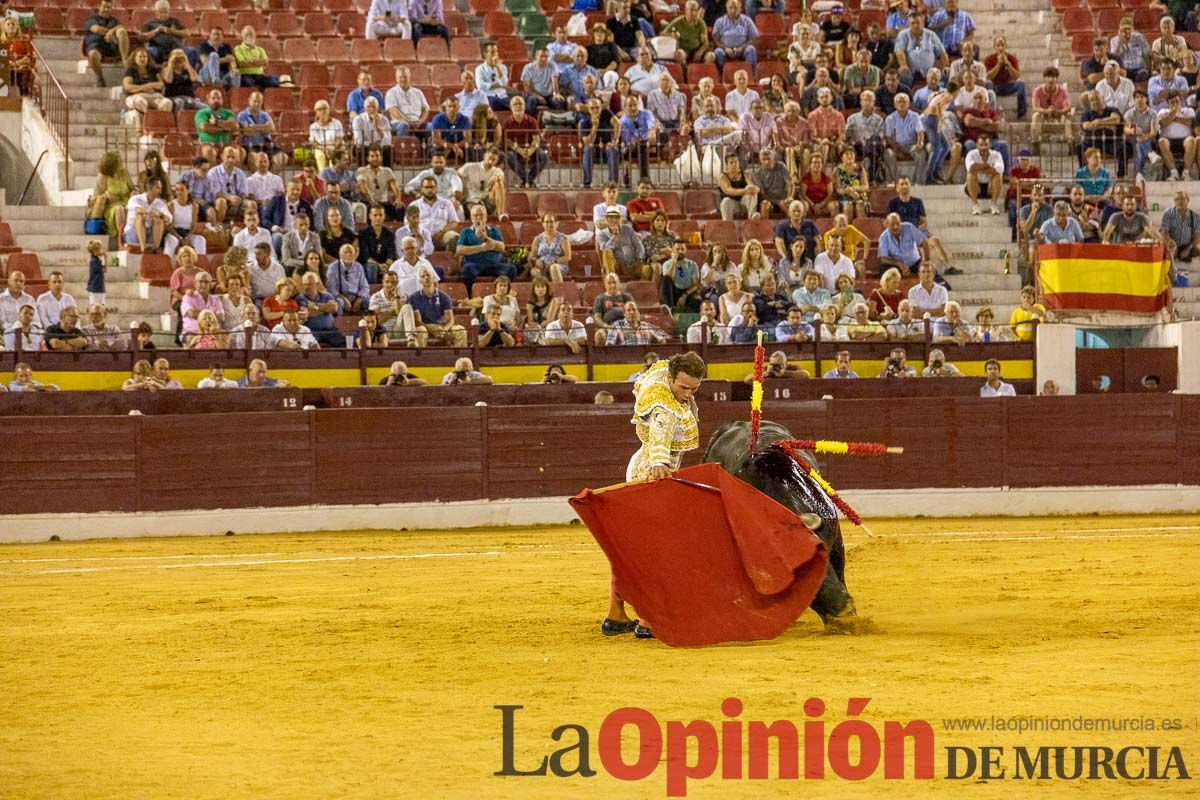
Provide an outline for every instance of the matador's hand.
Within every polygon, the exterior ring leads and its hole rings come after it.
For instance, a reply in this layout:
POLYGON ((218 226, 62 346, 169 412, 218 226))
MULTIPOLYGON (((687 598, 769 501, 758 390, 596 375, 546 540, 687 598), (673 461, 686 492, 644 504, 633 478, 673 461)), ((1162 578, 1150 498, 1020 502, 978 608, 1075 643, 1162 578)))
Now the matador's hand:
POLYGON ((671 474, 671 470, 666 465, 656 465, 650 468, 649 473, 650 479, 657 480, 665 479, 671 474))

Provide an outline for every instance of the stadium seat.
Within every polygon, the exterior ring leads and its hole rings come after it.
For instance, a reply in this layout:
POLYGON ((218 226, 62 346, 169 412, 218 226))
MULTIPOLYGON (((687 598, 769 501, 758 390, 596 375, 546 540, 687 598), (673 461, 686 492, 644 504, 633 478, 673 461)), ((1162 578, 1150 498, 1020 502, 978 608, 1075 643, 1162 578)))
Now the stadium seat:
POLYGON ((788 27, 782 15, 774 13, 763 12, 757 15, 753 20, 761 36, 780 36, 787 35, 788 31, 788 27))
POLYGON ((1103 9, 1113 9, 1120 8, 1119 0, 1087 0, 1086 4, 1089 9, 1093 11, 1099 11, 1103 9))
POLYGON ((230 25, 229 14, 223 10, 202 11, 199 21, 199 29, 206 37, 213 27, 220 27, 228 31, 230 25))
POLYGON ((534 214, 531 205, 528 193, 524 192, 515 192, 509 191, 505 197, 505 212, 510 218, 518 220, 530 220, 534 218, 534 214))
POLYGON ((506 35, 512 35, 516 32, 513 18, 507 11, 493 11, 485 14, 483 18, 483 31, 485 36, 494 37, 506 35))
POLYGON ((331 37, 335 34, 332 15, 324 14, 309 14, 304 17, 303 31, 306 36, 313 38, 331 37))
POLYGON ((1069 35, 1086 32, 1095 34, 1095 25, 1091 11, 1085 8, 1073 8, 1065 11, 1063 16, 1062 27, 1064 35, 1069 35))
POLYGON ((325 11, 329 14, 340 14, 354 11, 356 7, 354 0, 323 0, 322 4, 325 11))
POLYGON ((491 12, 499 10, 500 6, 499 0, 470 0, 468 8, 471 14, 478 16, 483 16, 491 12))
POLYGON ((461 36, 465 36, 469 34, 469 29, 466 16, 460 12, 452 9, 446 9, 444 13, 445 23, 450 30, 452 37, 461 36))
POLYGON ((260 11, 239 11, 235 16, 233 26, 234 32, 239 34, 242 29, 248 26, 259 32, 268 30, 266 19, 260 11))
POLYGON ((1091 53, 1092 40, 1096 37, 1095 31, 1089 31, 1072 34, 1070 38, 1071 52, 1075 59, 1081 61, 1087 58, 1091 53))
POLYGON ((163 136, 176 130, 176 120, 173 112, 148 109, 143 116, 143 133, 152 136, 163 136))
POLYGON ((687 78, 687 83, 692 86, 696 86, 705 77, 710 77, 716 82, 721 82, 721 75, 714 64, 706 63, 694 63, 688 65, 687 78))
POLYGON ((325 85, 319 86, 306 86, 301 89, 300 93, 299 104, 301 109, 307 111, 312 110, 316 102, 323 100, 329 101, 328 80, 325 85))
POLYGON ((6 268, 6 275, 10 275, 15 271, 22 271, 27 283, 40 283, 44 282, 41 271, 39 256, 35 253, 28 253, 16 252, 9 256, 6 268))
POLYGON ((438 37, 427 37, 422 38, 418 43, 416 49, 416 60, 428 63, 451 61, 450 54, 445 41, 438 37))
POLYGON ((299 17, 294 12, 278 12, 271 14, 268 23, 268 33, 275 38, 283 39, 302 36, 299 17))
MULTIPOLYGON (((587 250, 572 248, 571 273, 574 278, 582 280, 589 276, 596 279, 600 276, 600 268, 599 253, 595 250, 587 250)), ((594 294, 590 300, 584 298, 581 304, 590 308, 595 296, 594 294)), ((594 282, 586 285, 595 285, 602 289, 600 284, 594 282)))
POLYGON ((683 204, 685 216, 694 219, 714 219, 719 216, 718 206, 714 194, 711 190, 685 191, 683 204))
POLYGON ((336 27, 337 35, 347 38, 354 38, 362 35, 365 30, 365 17, 359 13, 348 12, 339 14, 336 27))
POLYGON ((351 43, 350 55, 351 61, 358 65, 367 65, 383 61, 382 46, 378 40, 357 39, 351 43))
POLYGON ((671 222, 671 228, 678 237, 683 238, 691 244, 699 244, 701 239, 701 231, 699 222, 693 219, 679 219, 671 222))
POLYGON ((461 64, 469 64, 481 61, 480 41, 472 37, 452 38, 450 50, 450 57, 452 61, 461 64))
MULTIPOLYGON (((328 88, 330 80, 329 70, 324 64, 314 63, 307 63, 300 66, 298 83, 301 88, 310 86, 328 88)), ((309 50, 313 49, 311 43, 305 43, 309 50)))
POLYGON ((316 62, 318 56, 312 41, 302 38, 294 38, 283 40, 283 60, 290 64, 307 66, 309 63, 316 62))
POLYGON ((1071 9, 1076 9, 1080 7, 1082 3, 1082 0, 1051 0, 1051 5, 1054 11, 1061 13, 1071 9))
POLYGON ((520 37, 512 36, 502 36, 497 39, 496 43, 503 61, 511 63, 515 61, 527 61, 529 57, 527 44, 520 37))
POLYGON ((163 254, 143 254, 140 259, 139 272, 139 279, 155 286, 164 286, 169 284, 173 268, 170 257, 163 254))
POLYGON ((1133 10, 1132 15, 1135 29, 1139 31, 1159 31, 1159 26, 1160 14, 1157 10, 1147 7, 1139 7, 1133 10))
POLYGON ((658 286, 651 281, 631 280, 625 284, 624 290, 633 297, 640 307, 658 306, 659 300, 658 286))
POLYGON ((346 41, 339 39, 321 39, 317 41, 316 58, 318 62, 337 64, 350 62, 350 58, 346 41))
POLYGON ((711 219, 704 223, 702 229, 705 241, 723 243, 730 246, 740 245, 741 241, 736 222, 731 220, 711 219))
POLYGON ((877 242, 883 231, 883 220, 879 217, 856 217, 852 224, 857 228, 869 239, 872 246, 877 242))
POLYGON ((417 52, 411 41, 394 37, 389 37, 384 40, 383 47, 383 59, 392 64, 417 62, 417 52))
POLYGON ((774 238, 774 225, 768 220, 748 220, 743 223, 741 236, 743 242, 755 239, 766 246, 772 243, 774 238))
POLYGON ((574 218, 566 193, 554 191, 544 191, 538 193, 537 204, 537 214, 539 218, 546 214, 553 214, 559 218, 574 218))
POLYGON ((679 193, 674 190, 666 190, 661 192, 656 191, 652 194, 657 197, 663 202, 664 212, 671 220, 683 217, 682 201, 679 193))
POLYGON ((580 190, 575 193, 575 215, 578 219, 591 221, 593 208, 603 200, 603 196, 600 191, 590 190, 580 190))
POLYGON ((519 17, 517 27, 519 35, 528 40, 539 37, 545 37, 549 35, 548 19, 540 14, 526 14, 519 17))
POLYGON ((296 98, 291 88, 284 87, 274 87, 264 90, 264 109, 273 114, 279 114, 286 111, 290 111, 296 109, 296 98))
POLYGON ((20 252, 21 248, 17 246, 14 240, 10 225, 8 223, 0 222, 0 253, 11 253, 20 252))
POLYGON ((722 70, 722 82, 730 85, 734 85, 734 77, 737 71, 744 70, 750 75, 751 71, 748 62, 740 61, 727 61, 722 70))
POLYGON ((455 64, 451 63, 435 63, 429 66, 430 76, 430 83, 435 86, 452 87, 457 87, 461 82, 461 74, 462 68, 455 64))
POLYGON ((309 112, 305 110, 285 110, 279 115, 278 126, 279 132, 286 135, 297 134, 307 135, 308 130, 311 123, 311 117, 309 112))

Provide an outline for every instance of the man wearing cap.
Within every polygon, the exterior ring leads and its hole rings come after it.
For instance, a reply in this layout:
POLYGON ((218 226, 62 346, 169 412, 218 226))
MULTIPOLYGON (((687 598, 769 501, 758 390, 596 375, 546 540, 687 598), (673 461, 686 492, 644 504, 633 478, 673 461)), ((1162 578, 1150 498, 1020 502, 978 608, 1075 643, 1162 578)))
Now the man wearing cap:
POLYGON ((646 263, 644 244, 630 224, 624 222, 620 210, 615 206, 611 206, 606 210, 605 226, 597 232, 597 247, 600 252, 601 264, 605 272, 616 271, 619 275, 631 277, 635 279, 649 280, 653 279, 651 267, 646 263))
POLYGON ((843 6, 836 5, 830 9, 830 16, 819 25, 821 42, 827 47, 835 45, 846 37, 847 33, 853 27, 850 22, 845 19, 843 6))
POLYGON ((914 10, 909 16, 909 27, 898 34, 895 41, 895 53, 900 66, 900 77, 908 77, 910 81, 920 80, 933 65, 944 69, 948 64, 945 46, 937 34, 925 28, 923 15, 914 10))
POLYGON ((1110 38, 1108 46, 1109 52, 1113 53, 1125 68, 1127 77, 1136 83, 1146 82, 1150 76, 1147 68, 1150 51, 1150 46, 1143 34, 1134 30, 1133 17, 1127 16, 1120 20, 1118 34, 1110 38))
POLYGON ((1016 55, 1008 51, 1006 38, 1000 34, 993 39, 993 52, 983 59, 986 79, 992 83, 995 94, 1000 97, 1017 96, 1017 119, 1023 119, 1027 112, 1027 88, 1021 77, 1020 61, 1016 55))

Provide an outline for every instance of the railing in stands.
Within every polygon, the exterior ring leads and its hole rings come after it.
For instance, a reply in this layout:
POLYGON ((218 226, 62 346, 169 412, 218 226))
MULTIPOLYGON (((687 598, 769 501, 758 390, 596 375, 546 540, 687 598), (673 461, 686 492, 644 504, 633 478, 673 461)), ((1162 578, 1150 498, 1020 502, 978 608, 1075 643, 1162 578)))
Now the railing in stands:
POLYGON ((33 97, 39 108, 57 144, 62 149, 66 185, 70 187, 70 101, 65 89, 49 67, 47 59, 38 49, 36 43, 32 43, 36 59, 36 78, 33 97))

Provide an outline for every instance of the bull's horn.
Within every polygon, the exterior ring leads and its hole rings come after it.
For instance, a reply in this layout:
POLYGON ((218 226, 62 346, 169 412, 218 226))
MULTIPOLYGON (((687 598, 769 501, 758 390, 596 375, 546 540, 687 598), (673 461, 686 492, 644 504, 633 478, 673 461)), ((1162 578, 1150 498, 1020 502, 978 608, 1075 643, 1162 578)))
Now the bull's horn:
POLYGON ((823 523, 823 519, 819 515, 810 513, 800 514, 799 517, 810 530, 815 532, 820 528, 823 523))

